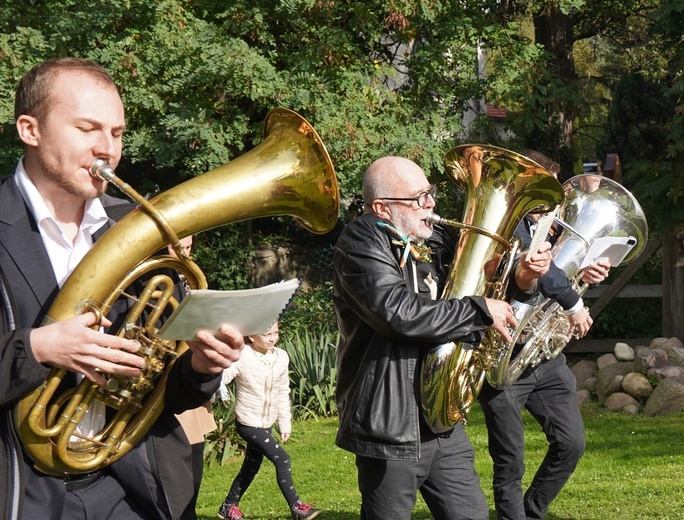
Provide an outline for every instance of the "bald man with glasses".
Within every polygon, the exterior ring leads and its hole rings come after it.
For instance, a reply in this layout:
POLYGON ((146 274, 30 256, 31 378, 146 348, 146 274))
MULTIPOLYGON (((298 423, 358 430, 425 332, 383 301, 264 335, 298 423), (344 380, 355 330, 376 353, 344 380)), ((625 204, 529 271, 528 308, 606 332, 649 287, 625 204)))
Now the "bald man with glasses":
MULTIPOLYGON (((430 345, 462 340, 477 346, 485 329, 491 327, 508 337, 508 327, 516 327, 515 315, 507 302, 475 296, 444 300, 438 299, 456 248, 456 230, 435 227, 428 220, 436 204, 436 190, 416 163, 402 157, 384 157, 372 163, 364 175, 363 190, 365 214, 348 223, 336 244, 334 264, 334 301, 340 334, 337 356, 337 403, 340 423, 336 440, 338 446, 355 454, 361 498, 361 519, 409 520, 419 491, 437 520, 488 519, 488 508, 474 465, 474 450, 461 425, 443 434, 434 434, 423 421, 418 404, 417 378, 422 350, 430 345)), ((549 269, 550 255, 546 244, 540 251, 517 265, 510 282, 516 298, 523 301, 536 291, 536 279, 549 269)))

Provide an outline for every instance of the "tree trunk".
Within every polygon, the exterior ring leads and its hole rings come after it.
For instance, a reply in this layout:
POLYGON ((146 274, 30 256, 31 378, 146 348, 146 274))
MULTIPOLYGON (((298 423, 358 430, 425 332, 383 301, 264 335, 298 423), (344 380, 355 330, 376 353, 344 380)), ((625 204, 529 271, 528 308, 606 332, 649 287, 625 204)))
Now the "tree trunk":
MULTIPOLYGON (((556 78, 562 83, 564 89, 571 87, 576 81, 576 77, 573 53, 573 27, 574 21, 571 15, 563 13, 557 5, 551 5, 533 17, 536 43, 541 44, 547 52, 551 54, 552 58, 548 65, 555 73, 556 78)), ((556 96, 552 93, 548 106, 539 108, 546 111, 548 123, 548 133, 542 138, 548 141, 541 143, 535 143, 534 147, 542 149, 549 149, 551 157, 558 161, 561 166, 561 171, 568 173, 563 177, 572 175, 573 167, 573 140, 575 109, 572 101, 562 94, 556 96), (552 139, 548 140, 550 134, 552 139)))
POLYGON ((664 236, 662 246, 662 276, 663 298, 663 334, 667 337, 677 337, 684 342, 684 226, 680 225, 669 229, 664 236))

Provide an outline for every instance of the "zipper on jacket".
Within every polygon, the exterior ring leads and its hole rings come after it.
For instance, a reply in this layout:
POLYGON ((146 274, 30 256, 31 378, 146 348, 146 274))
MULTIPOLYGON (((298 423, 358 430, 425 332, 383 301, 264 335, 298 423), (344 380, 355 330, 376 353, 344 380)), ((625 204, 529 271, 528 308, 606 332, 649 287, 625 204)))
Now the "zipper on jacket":
POLYGON ((264 363, 267 370, 267 374, 264 383, 264 405, 262 411, 262 425, 267 428, 273 425, 269 424, 269 421, 271 402, 271 392, 273 388, 274 374, 274 370, 277 362, 278 350, 272 350, 275 357, 273 363, 264 363))

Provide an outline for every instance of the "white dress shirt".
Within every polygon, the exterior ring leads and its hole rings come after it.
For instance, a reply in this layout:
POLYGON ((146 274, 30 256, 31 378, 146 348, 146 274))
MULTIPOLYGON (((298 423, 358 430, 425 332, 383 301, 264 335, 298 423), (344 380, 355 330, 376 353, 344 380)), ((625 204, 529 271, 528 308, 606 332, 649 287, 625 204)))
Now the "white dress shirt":
MULTIPOLYGON (((86 201, 83 218, 74 243, 70 242, 50 212, 44 200, 24 169, 23 156, 18 163, 15 173, 14 179, 22 196, 37 224, 42 239, 46 249, 57 281, 60 288, 74 269, 93 245, 92 235, 109 220, 100 199, 94 199, 86 201)), ((99 401, 94 401, 93 405, 88 409, 83 419, 79 424, 76 431, 79 435, 91 436, 97 433, 105 424, 105 405, 99 401)), ((71 442, 78 442, 78 437, 72 437, 71 442)))

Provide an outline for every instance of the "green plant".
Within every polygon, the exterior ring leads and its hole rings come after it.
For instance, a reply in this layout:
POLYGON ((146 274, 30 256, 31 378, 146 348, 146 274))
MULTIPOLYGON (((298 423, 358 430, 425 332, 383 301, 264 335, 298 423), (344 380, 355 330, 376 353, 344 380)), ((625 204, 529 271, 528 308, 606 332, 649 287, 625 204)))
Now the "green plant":
POLYGON ((337 334, 324 329, 320 334, 306 331, 302 334, 291 335, 281 340, 280 347, 287 351, 290 358, 290 367, 291 399, 294 418, 310 418, 331 416, 336 413, 335 389, 336 379, 336 356, 337 334))
POLYGON ((332 298, 332 281, 326 281, 317 286, 299 290, 292 303, 280 319, 281 341, 292 336, 304 336, 308 334, 319 335, 327 334, 337 329, 335 314, 332 298))
POLYGON ((205 440, 204 455, 205 463, 209 466, 216 465, 223 466, 237 453, 239 449, 244 443, 237 433, 235 426, 234 412, 236 400, 235 399, 235 385, 228 385, 229 400, 225 401, 218 399, 214 402, 212 407, 217 426, 216 430, 207 435, 205 440))
POLYGON ((250 288, 250 275, 249 268, 254 251, 251 243, 244 238, 249 234, 250 222, 239 222, 218 229, 214 229, 198 234, 194 258, 205 274, 210 288, 215 289, 230 290, 250 288))

